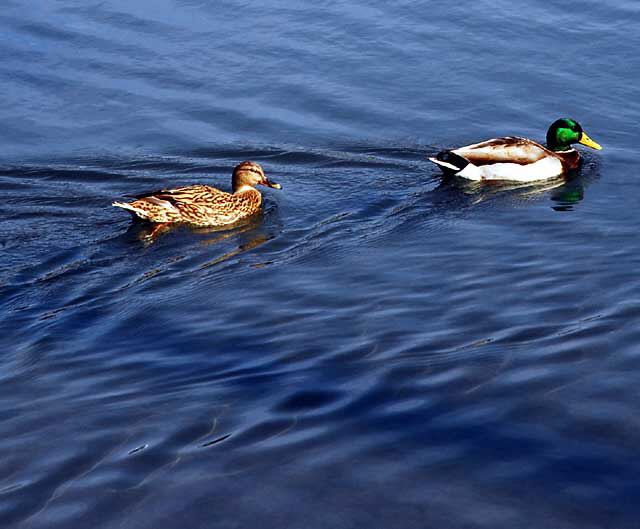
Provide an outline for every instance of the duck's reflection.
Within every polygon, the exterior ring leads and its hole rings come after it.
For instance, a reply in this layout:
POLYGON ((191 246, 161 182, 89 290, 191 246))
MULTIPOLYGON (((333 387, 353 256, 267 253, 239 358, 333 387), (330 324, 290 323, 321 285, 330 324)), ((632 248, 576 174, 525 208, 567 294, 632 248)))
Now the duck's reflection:
POLYGON ((181 232, 188 232, 199 235, 206 234, 221 234, 217 236, 203 241, 206 244, 211 244, 230 237, 234 235, 255 229, 261 225, 262 221, 262 212, 259 212, 249 217, 246 217, 232 224, 228 224, 223 226, 212 226, 206 227, 196 226, 184 223, 165 223, 159 224, 136 220, 135 219, 128 231, 133 231, 138 239, 147 247, 157 241, 162 237, 172 233, 181 232))
POLYGON ((557 211, 570 211, 584 198, 587 179, 577 174, 573 174, 562 177, 538 182, 523 183, 511 182, 475 182, 456 178, 444 179, 437 188, 438 190, 453 189, 459 191, 470 200, 473 205, 495 198, 499 195, 507 195, 512 200, 523 202, 538 199, 548 195, 553 203, 551 207, 557 211))
POLYGON ((207 268, 221 263, 248 250, 255 248, 274 238, 274 234, 264 229, 263 211, 232 224, 221 227, 199 227, 177 223, 159 225, 142 221, 134 222, 129 228, 128 233, 132 234, 142 243, 143 247, 147 248, 156 243, 162 238, 171 234, 198 235, 198 241, 200 245, 211 246, 220 244, 227 240, 241 236, 241 243, 235 248, 230 250, 210 261, 203 263, 199 268, 207 268))
MULTIPOLYGON (((201 265, 201 269, 217 265, 229 259, 246 251, 257 247, 273 238, 273 236, 264 233, 252 232, 252 237, 245 243, 240 245, 235 249, 227 252, 215 259, 201 265)), ((218 238, 212 239, 205 242, 207 244, 213 244, 222 240, 230 236, 229 234, 218 238)))
POLYGON ((560 187, 555 190, 551 195, 551 200, 556 203, 551 208, 560 212, 573 210, 574 206, 575 206, 584 199, 584 191, 585 187, 582 180, 579 177, 566 182, 560 187))

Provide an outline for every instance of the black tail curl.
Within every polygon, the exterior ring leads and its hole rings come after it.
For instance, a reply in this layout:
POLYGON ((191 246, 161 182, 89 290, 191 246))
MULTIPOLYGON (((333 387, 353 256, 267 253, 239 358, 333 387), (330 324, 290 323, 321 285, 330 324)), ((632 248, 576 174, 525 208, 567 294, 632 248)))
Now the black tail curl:
POLYGON ((469 161, 457 154, 451 151, 441 151, 436 158, 437 160, 442 161, 456 167, 457 170, 450 169, 446 167, 442 167, 445 171, 447 170, 453 173, 456 173, 463 170, 469 163, 469 161))

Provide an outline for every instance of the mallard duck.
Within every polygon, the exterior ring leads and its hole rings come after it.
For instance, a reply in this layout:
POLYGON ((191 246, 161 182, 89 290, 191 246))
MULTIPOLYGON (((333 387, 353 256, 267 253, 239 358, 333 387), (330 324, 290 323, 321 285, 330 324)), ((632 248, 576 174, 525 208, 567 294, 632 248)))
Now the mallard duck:
POLYGON ((207 185, 196 185, 155 191, 132 196, 137 200, 128 203, 116 201, 112 205, 127 210, 139 218, 162 225, 170 223, 186 223, 197 226, 220 226, 234 223, 257 212, 261 205, 261 193, 253 186, 262 185, 281 190, 281 185, 267 179, 261 166, 255 162, 245 161, 234 167, 232 178, 232 193, 228 193, 207 185))
POLYGON ((578 167, 580 162, 580 154, 571 144, 579 143, 600 151, 601 146, 590 138, 583 130, 580 124, 570 118, 557 119, 549 128, 546 137, 546 147, 526 138, 514 137, 495 138, 479 143, 441 152, 434 158, 428 158, 440 167, 445 174, 458 176, 476 181, 487 180, 505 180, 527 182, 557 177, 578 167))

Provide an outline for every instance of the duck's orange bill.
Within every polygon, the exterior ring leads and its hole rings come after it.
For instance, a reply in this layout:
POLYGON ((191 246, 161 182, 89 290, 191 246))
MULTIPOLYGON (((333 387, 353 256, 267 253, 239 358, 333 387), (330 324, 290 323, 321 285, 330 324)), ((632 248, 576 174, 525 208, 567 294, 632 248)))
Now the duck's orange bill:
POLYGON ((594 149, 597 150, 602 150, 602 146, 600 145, 589 137, 586 133, 582 132, 581 139, 580 137, 579 143, 594 149))

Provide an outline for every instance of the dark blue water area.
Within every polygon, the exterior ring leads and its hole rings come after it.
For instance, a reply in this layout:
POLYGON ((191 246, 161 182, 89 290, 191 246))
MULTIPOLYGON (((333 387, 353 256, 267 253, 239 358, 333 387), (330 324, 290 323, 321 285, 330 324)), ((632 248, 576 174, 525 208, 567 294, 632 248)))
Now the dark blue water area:
POLYGON ((637 2, 477 2, 457 5, 430 2, 260 3, 194 1, 7 2, 1 11, 0 77, 3 89, 0 140, 0 527, 22 528, 387 527, 418 528, 636 528, 640 495, 640 312, 637 148, 640 12, 637 2), (528 185, 488 185, 443 178, 427 158, 442 148, 507 134, 542 140, 549 124, 560 116, 573 116, 605 150, 584 152, 582 169, 566 178, 528 185), (229 231, 175 226, 155 238, 110 203, 124 195, 167 186, 206 183, 228 190, 232 167, 246 158, 260 163, 283 190, 264 190, 263 214, 229 231))

